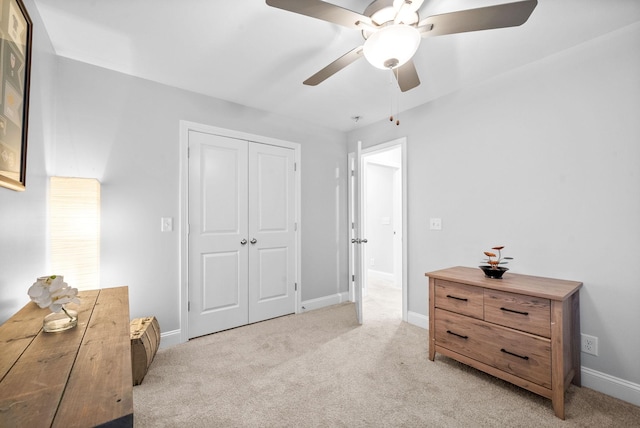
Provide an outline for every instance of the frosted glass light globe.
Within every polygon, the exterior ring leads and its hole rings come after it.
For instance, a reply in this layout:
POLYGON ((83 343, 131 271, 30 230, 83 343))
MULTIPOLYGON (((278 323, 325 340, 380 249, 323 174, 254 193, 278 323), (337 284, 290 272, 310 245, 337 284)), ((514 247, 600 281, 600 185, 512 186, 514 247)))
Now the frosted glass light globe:
POLYGON ((395 24, 380 29, 373 33, 365 42, 363 52, 366 59, 375 67, 382 69, 393 69, 403 65, 413 57, 419 45, 421 38, 419 31, 415 27, 402 24, 395 24))

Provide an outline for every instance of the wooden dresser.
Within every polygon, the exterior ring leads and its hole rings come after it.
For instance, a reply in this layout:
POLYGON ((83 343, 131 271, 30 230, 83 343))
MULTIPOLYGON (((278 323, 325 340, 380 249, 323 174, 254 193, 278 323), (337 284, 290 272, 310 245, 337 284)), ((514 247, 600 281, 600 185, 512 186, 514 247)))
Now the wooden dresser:
POLYGON ((579 297, 580 282, 506 273, 502 279, 487 278, 479 268, 455 267, 424 274, 429 278, 429 359, 433 361, 437 352, 550 399, 557 417, 564 419, 564 393, 570 383, 580 386, 580 344, 579 297))
POLYGON ((0 427, 91 427, 100 425, 106 427, 133 427, 133 393, 129 325, 129 303, 127 286, 97 290, 80 291, 81 304, 68 306, 78 311, 78 326, 70 330, 56 333, 46 333, 42 331, 43 317, 51 312, 30 302, 0 327, 0 427))

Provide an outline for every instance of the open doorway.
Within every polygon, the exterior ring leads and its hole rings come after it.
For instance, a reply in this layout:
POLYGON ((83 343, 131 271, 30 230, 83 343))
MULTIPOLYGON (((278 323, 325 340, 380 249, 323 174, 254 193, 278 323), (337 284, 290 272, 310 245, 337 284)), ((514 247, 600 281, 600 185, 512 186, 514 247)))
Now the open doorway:
MULTIPOLYGON (((406 245, 404 238, 406 229, 405 204, 406 173, 405 138, 363 149, 361 155, 362 180, 360 184, 362 217, 362 229, 366 244, 360 247, 361 261, 352 259, 352 272, 356 272, 356 263, 361 263, 364 318, 368 320, 393 318, 407 320, 406 268, 406 245)), ((350 200, 352 209, 356 202, 352 196, 350 200)), ((356 162, 354 155, 349 162, 356 162)), ((352 289, 357 285, 354 281, 352 289)))
POLYGON ((365 223, 364 228, 368 243, 363 250, 364 273, 363 288, 363 303, 370 317, 402 318, 402 256, 401 241, 402 229, 401 208, 402 172, 401 158, 402 152, 400 145, 362 155, 364 172, 363 189, 364 205, 363 218, 365 223))

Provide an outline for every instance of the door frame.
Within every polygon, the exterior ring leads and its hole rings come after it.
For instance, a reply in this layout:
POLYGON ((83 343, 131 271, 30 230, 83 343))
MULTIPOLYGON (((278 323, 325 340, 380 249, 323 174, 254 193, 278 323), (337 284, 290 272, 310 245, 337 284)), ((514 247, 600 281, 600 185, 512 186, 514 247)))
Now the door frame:
POLYGON ((295 250, 295 281, 297 285, 295 303, 295 314, 299 313, 301 309, 301 292, 302 288, 301 277, 301 189, 301 145, 297 143, 243 132, 189 121, 181 120, 179 124, 179 145, 180 155, 179 178, 179 190, 180 210, 178 223, 179 227, 179 267, 180 289, 179 298, 180 334, 180 344, 189 341, 188 324, 188 313, 189 297, 188 292, 189 250, 189 226, 188 222, 189 216, 189 159, 188 154, 189 132, 193 131, 207 133, 229 138, 288 148, 294 150, 295 174, 295 221, 296 225, 295 250))
MULTIPOLYGON (((402 321, 408 321, 408 216, 407 161, 406 136, 389 141, 369 146, 361 149, 361 157, 365 157, 371 155, 397 147, 401 148, 401 188, 402 226, 402 246, 401 244, 402 255, 402 321)), ((352 232, 351 223, 349 229, 349 296, 350 300, 354 301, 354 282, 351 280, 355 270, 355 264, 359 261, 355 260, 352 248, 353 244, 350 243, 352 232)), ((349 187, 349 222, 353 218, 352 209, 353 211, 352 203, 359 203, 353 199, 356 192, 349 187)), ((352 162, 359 162, 355 157, 355 153, 352 152, 348 154, 348 167, 351 175, 352 162)), ((366 174, 360 174, 363 178, 363 183, 355 183, 363 189, 366 184, 366 174)), ((365 260, 359 260, 360 264, 365 263, 365 260)))

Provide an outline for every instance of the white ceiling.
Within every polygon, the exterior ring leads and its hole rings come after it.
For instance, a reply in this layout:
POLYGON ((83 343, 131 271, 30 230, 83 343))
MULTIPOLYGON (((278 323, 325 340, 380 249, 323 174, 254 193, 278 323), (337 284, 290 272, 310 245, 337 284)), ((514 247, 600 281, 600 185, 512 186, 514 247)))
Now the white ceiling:
MULTIPOLYGON (((527 23, 519 27, 423 39, 414 60, 422 85, 398 96, 388 71, 375 69, 362 58, 314 88, 301 83, 329 63, 364 42, 359 32, 312 18, 269 7, 261 0, 34 0, 58 55, 229 101, 344 131, 388 117, 394 96, 402 110, 408 109, 515 68, 538 60, 640 20, 640 0, 541 0, 527 23), (354 115, 363 117, 356 125, 354 115)), ((515 0, 426 0, 419 15, 423 18, 430 15, 509 2, 515 0)), ((332 0, 334 4, 362 13, 371 0, 332 0)))

